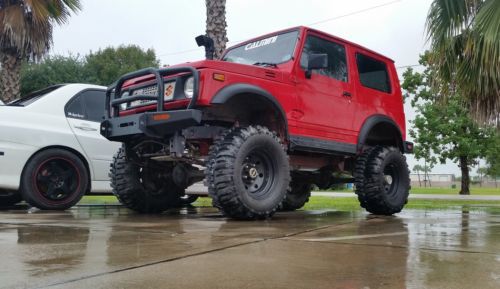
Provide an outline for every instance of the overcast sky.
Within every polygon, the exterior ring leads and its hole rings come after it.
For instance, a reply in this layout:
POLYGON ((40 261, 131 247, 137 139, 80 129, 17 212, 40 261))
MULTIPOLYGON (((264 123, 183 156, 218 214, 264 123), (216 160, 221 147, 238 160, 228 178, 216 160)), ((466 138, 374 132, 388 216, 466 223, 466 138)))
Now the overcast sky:
MULTIPOLYGON (((426 49, 426 39, 424 29, 426 16, 431 0, 273 0, 227 0, 226 15, 228 25, 227 30, 230 45, 266 33, 294 26, 304 25, 312 27, 357 43, 388 56, 395 60, 397 67, 418 64, 418 56, 426 49)), ((201 59, 205 56, 203 49, 196 46, 194 37, 205 33, 205 0, 122 0, 118 1, 104 0, 81 0, 83 7, 82 11, 71 17, 69 24, 54 28, 54 44, 51 54, 77 54, 84 55, 102 48, 124 44, 136 44, 145 49, 153 48, 163 64, 173 64, 201 59)), ((457 164, 450 164, 443 166, 437 166, 432 172, 460 174, 457 164)), ((414 113, 406 106, 407 119, 411 119, 414 113)), ((416 162, 410 155, 409 164, 410 170, 416 162)), ((402 67, 398 72, 403 73, 402 67)))

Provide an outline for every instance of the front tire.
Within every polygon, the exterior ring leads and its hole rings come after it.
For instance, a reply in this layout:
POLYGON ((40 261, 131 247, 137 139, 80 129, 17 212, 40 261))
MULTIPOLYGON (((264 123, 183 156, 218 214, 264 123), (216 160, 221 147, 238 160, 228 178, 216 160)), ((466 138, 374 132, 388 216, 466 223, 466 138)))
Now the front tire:
POLYGON ((84 164, 80 158, 71 152, 61 149, 48 149, 34 155, 27 163, 21 178, 21 193, 24 200, 32 206, 46 210, 65 210, 73 206, 80 201, 87 190, 89 185, 89 179, 88 172, 84 164))
POLYGON ((356 164, 355 173, 356 193, 361 206, 365 208, 369 213, 384 215, 390 215, 398 213, 402 210, 408 199, 410 187, 410 183, 409 172, 405 157, 396 147, 386 147, 378 146, 365 152, 359 157, 356 164))
POLYGON ((0 189, 0 208, 3 208, 10 207, 22 201, 22 197, 20 193, 16 191, 0 189))
POLYGON ((258 126, 250 126, 243 128, 235 128, 225 134, 222 139, 215 143, 207 163, 206 177, 210 194, 213 198, 213 202, 225 215, 237 219, 264 219, 272 216, 280 205, 284 198, 290 182, 290 173, 288 157, 277 135, 264 127, 258 126))
POLYGON ((176 186, 171 177, 171 168, 163 167, 143 167, 126 159, 126 153, 124 148, 120 148, 118 152, 115 154, 110 173, 112 190, 113 193, 124 206, 139 213, 160 213, 170 208, 178 206, 181 197, 184 193, 184 189, 176 186))

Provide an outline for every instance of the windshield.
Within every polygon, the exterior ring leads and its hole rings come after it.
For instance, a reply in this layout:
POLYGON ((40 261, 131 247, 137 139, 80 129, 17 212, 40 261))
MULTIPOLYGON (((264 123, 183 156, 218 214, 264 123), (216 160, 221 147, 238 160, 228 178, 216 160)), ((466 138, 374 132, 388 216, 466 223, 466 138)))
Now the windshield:
POLYGON ((12 106, 26 106, 32 103, 41 98, 45 95, 65 85, 54 85, 38 91, 36 91, 31 93, 7 104, 5 105, 12 106))
POLYGON ((224 56, 223 61, 254 65, 271 65, 283 63, 288 61, 292 58, 298 37, 298 30, 260 39, 235 48, 228 51, 224 56))

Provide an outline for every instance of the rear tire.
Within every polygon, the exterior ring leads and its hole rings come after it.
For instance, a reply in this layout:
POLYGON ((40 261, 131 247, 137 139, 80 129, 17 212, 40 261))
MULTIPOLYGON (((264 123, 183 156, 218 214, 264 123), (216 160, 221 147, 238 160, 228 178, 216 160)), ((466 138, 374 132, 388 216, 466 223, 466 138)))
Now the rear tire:
POLYGON ((0 189, 0 208, 10 207, 22 201, 23 200, 21 195, 18 191, 0 189))
POLYGON ((296 183, 292 180, 289 190, 287 192, 285 200, 282 203, 280 210, 283 211, 293 211, 302 208, 309 200, 313 186, 312 184, 304 183, 296 183))
POLYGON ((112 192, 125 207, 140 213, 160 213, 170 208, 178 206, 181 197, 184 193, 184 189, 176 186, 171 177, 171 168, 160 168, 142 167, 134 163, 127 160, 126 153, 124 148, 120 148, 114 157, 110 172, 112 192))
POLYGON ((410 183, 409 172, 405 157, 396 147, 386 147, 378 146, 365 152, 358 158, 355 170, 355 175, 356 193, 361 206, 371 213, 383 215, 391 215, 402 210, 408 199, 410 187, 410 183))
POLYGON ((47 149, 36 154, 30 159, 26 165, 21 178, 21 193, 24 200, 32 206, 46 210, 64 210, 70 208, 79 202, 88 189, 89 183, 89 178, 87 168, 79 157, 68 151, 61 149, 47 149))
POLYGON ((199 197, 198 195, 190 195, 184 194, 186 195, 181 196, 179 202, 179 206, 188 206, 195 202, 199 197))
POLYGON ((224 137, 214 144, 207 162, 206 178, 209 191, 215 205, 220 208, 223 214, 236 219, 261 219, 271 217, 280 205, 284 198, 290 181, 290 174, 288 157, 278 137, 265 127, 257 126, 251 126, 243 128, 235 128, 226 133, 224 137))

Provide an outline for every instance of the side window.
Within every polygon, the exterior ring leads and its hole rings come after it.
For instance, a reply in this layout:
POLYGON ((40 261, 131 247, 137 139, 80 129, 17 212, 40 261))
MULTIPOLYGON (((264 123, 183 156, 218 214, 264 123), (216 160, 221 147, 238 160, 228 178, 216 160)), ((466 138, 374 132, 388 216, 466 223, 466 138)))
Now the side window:
POLYGON ((79 95, 71 100, 66 106, 65 110, 66 114, 67 117, 72 118, 81 119, 85 119, 85 109, 83 100, 82 95, 79 95))
POLYGON ((310 35, 307 37, 301 57, 300 62, 301 66, 304 70, 307 69, 308 54, 328 54, 328 68, 324 69, 314 70, 312 72, 316 73, 345 82, 348 82, 348 70, 347 65, 345 48, 343 45, 310 35))
POLYGON ((357 65, 361 84, 366 87, 388 93, 391 93, 391 85, 387 68, 386 64, 383 62, 364 55, 358 53, 356 56, 357 65))
POLYGON ((105 92, 96 90, 90 90, 82 93, 81 95, 84 100, 87 119, 90 121, 101 122, 103 119, 105 107, 105 92))

